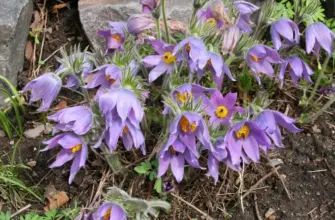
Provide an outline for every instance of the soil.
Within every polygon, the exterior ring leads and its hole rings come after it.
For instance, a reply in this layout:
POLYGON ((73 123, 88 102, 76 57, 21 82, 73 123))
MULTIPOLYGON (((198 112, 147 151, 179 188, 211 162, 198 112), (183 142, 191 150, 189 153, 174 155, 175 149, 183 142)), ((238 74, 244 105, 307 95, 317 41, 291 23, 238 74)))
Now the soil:
MULTIPOLYGON (((319 118, 313 125, 304 125, 304 132, 294 135, 283 132, 285 147, 268 153, 260 164, 247 165, 244 177, 244 193, 259 180, 274 169, 267 164, 267 159, 281 159, 283 163, 277 174, 272 175, 260 183, 253 192, 243 199, 244 213, 240 202, 240 196, 236 193, 240 184, 239 177, 236 172, 226 170, 223 166, 218 183, 214 186, 213 181, 205 176, 205 171, 193 171, 186 168, 186 179, 180 185, 174 184, 173 195, 164 196, 172 203, 172 209, 169 214, 162 215, 157 219, 174 219, 178 220, 197 219, 207 219, 204 216, 184 202, 180 198, 185 200, 215 219, 257 220, 265 218, 265 214, 271 207, 275 212, 270 219, 296 220, 315 219, 335 219, 335 111, 333 107, 330 114, 326 114, 319 118), (290 201, 288 193, 293 197, 290 201)), ((28 186, 37 187, 42 193, 46 186, 54 185, 56 189, 67 192, 73 204, 76 200, 81 207, 87 207, 93 202, 95 193, 102 178, 106 180, 106 185, 118 185, 133 195, 143 198, 157 197, 152 188, 152 183, 141 176, 136 175, 132 169, 137 165, 132 163, 137 160, 136 155, 124 153, 120 154, 127 159, 123 161, 129 169, 124 173, 115 175, 107 172, 107 166, 96 154, 90 155, 86 168, 78 173, 73 184, 68 185, 69 165, 56 169, 51 169, 47 167, 54 159, 56 152, 38 152, 43 146, 41 142, 50 136, 46 135, 35 140, 25 139, 19 144, 21 163, 26 164, 31 160, 36 161, 36 166, 32 167, 30 171, 22 173, 22 179, 28 186)), ((52 27, 52 33, 47 37, 43 51, 43 58, 47 57, 62 45, 68 43, 68 46, 80 43, 82 47, 88 46, 88 42, 81 27, 77 7, 77 0, 70 0, 70 8, 66 7, 58 10, 58 14, 49 12, 48 27, 52 27)), ((11 151, 12 146, 7 138, 0 137, 0 152, 5 154, 11 151)), ((289 102, 292 109, 289 113, 292 115, 298 109, 296 101, 289 100, 283 93, 279 92, 276 96, 285 97, 285 101, 289 102)), ((43 212, 43 204, 35 202, 29 211, 43 212)), ((58 65, 53 57, 47 62, 47 66, 52 69, 58 65)), ((20 76, 22 87, 27 81, 27 69, 20 76)), ((49 0, 47 6, 50 12, 53 6, 60 3, 56 0, 49 0)), ((37 117, 26 116, 26 128, 31 126, 28 120, 33 120, 37 117)), ((18 209, 18 207, 11 207, 5 203, 2 209, 18 209)), ((280 102, 274 104, 285 109, 280 102)))

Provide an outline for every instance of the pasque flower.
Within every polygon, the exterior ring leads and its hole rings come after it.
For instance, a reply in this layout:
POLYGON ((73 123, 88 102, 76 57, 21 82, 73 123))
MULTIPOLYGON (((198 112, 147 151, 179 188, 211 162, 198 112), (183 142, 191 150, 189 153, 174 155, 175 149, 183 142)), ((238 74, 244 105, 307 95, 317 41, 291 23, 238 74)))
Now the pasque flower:
POLYGON ((260 85, 260 80, 259 73, 263 73, 273 77, 274 74, 274 70, 271 64, 281 63, 283 62, 279 55, 277 51, 267 46, 263 45, 257 45, 251 48, 250 48, 247 54, 247 62, 258 82, 260 85))
POLYGON ((271 31, 272 41, 276 50, 279 50, 282 46, 282 44, 281 37, 284 41, 284 45, 288 45, 299 44, 300 36, 298 25, 291 20, 286 18, 283 18, 278 20, 271 25, 271 31))
POLYGON ((107 55, 117 50, 123 51, 124 49, 123 44, 125 40, 125 30, 127 26, 127 23, 125 22, 109 22, 109 24, 111 28, 108 30, 100 30, 98 31, 98 35, 105 38, 106 40, 106 53, 107 55))
POLYGON ((162 41, 158 40, 151 40, 152 48, 156 51, 156 55, 151 55, 144 57, 143 61, 146 66, 155 67, 150 71, 149 76, 149 83, 153 82, 154 81, 160 76, 165 73, 169 74, 174 71, 175 63, 176 61, 177 63, 177 56, 172 54, 173 49, 175 45, 168 44, 162 41))
POLYGON ((168 141, 163 148, 160 154, 159 159, 158 177, 159 177, 163 176, 166 172, 170 164, 171 170, 177 181, 177 182, 181 182, 183 178, 185 161, 190 165, 195 168, 201 168, 195 155, 194 156, 185 144, 176 137, 175 136, 171 136, 168 141))
POLYGON ((62 82, 60 78, 56 75, 52 73, 46 73, 29 82, 24 88, 21 92, 22 93, 27 91, 31 91, 31 94, 29 102, 30 104, 37 101, 41 100, 41 106, 36 110, 39 112, 47 111, 57 96, 61 88, 62 84, 62 82))
POLYGON ((284 147, 284 146, 282 142, 282 138, 279 126, 283 127, 288 131, 292 133, 297 133, 302 131, 302 130, 298 128, 293 124, 298 122, 294 119, 289 117, 277 111, 269 110, 263 110, 257 117, 256 122, 259 126, 262 129, 266 132, 269 137, 273 140, 274 144, 278 147, 284 147))
POLYGON ((47 119, 55 121, 58 123, 54 128, 54 134, 58 131, 72 131, 77 134, 79 135, 83 135, 87 133, 91 127, 93 122, 93 114, 90 108, 86 106, 74 106, 76 107, 65 108, 50 116, 49 115, 47 119))
POLYGON ((234 6, 237 10, 239 12, 239 16, 237 20, 237 25, 240 29, 241 31, 248 32, 252 32, 252 30, 250 26, 253 24, 250 19, 250 15, 256 11, 259 10, 259 7, 251 3, 244 1, 234 1, 234 6))
POLYGON ((241 36, 241 32, 239 28, 236 26, 232 26, 224 30, 223 35, 223 39, 221 49, 222 54, 224 55, 228 53, 234 53, 235 48, 241 36))
POLYGON ((239 165, 242 157, 243 161, 246 162, 246 156, 250 158, 253 162, 258 162, 260 158, 259 148, 271 148, 271 141, 263 130, 259 126, 256 122, 250 121, 243 121, 235 124, 231 128, 227 133, 224 141, 230 154, 231 161, 233 165, 239 165))
POLYGON ((140 0, 140 4, 142 4, 142 13, 148 14, 152 13, 154 9, 156 9, 160 0, 140 0))
POLYGON ((297 57, 292 57, 287 59, 282 63, 279 76, 279 79, 281 83, 281 86, 283 86, 284 80, 284 73, 288 71, 292 80, 294 84, 294 85, 298 87, 298 80, 303 77, 307 81, 312 83, 312 81, 310 77, 314 73, 311 69, 301 58, 297 57))
POLYGON ((73 160, 72 165, 70 171, 69 184, 71 184, 75 176, 79 169, 85 166, 86 161, 88 154, 88 149, 86 144, 82 137, 71 133, 64 133, 58 135, 47 141, 42 143, 48 146, 40 151, 45 151, 50 150, 60 145, 62 149, 60 151, 57 155, 56 160, 48 167, 53 168, 63 166, 67 161, 73 160))
POLYGON ((221 125, 230 125, 230 120, 232 116, 233 116, 235 112, 241 112, 242 114, 246 110, 238 106, 235 106, 237 98, 237 93, 229 93, 224 96, 223 96, 219 90, 217 90, 211 94, 210 103, 211 103, 210 107, 206 109, 206 111, 210 117, 210 123, 216 127, 216 126, 221 125))
POLYGON ((335 38, 335 34, 324 24, 320 22, 316 22, 316 23, 311 24, 307 27, 306 32, 306 51, 308 54, 312 52, 317 56, 319 55, 320 48, 322 48, 327 52, 329 56, 331 56, 333 49, 333 42, 335 38))
POLYGON ((127 22, 127 26, 128 30, 131 34, 136 35, 141 33, 146 30, 151 29, 156 26, 155 25, 155 24, 151 15, 145 14, 138 14, 130 17, 127 22))
POLYGON ((214 81, 219 89, 223 88, 222 87, 222 83, 224 78, 224 74, 228 74, 226 75, 233 81, 235 81, 229 69, 226 65, 222 59, 221 55, 217 54, 213 52, 207 52, 204 57, 200 58, 198 62, 198 68, 199 66, 198 73, 198 80, 200 80, 206 71, 207 70, 209 70, 213 75, 214 81))
POLYGON ((197 15, 199 19, 202 23, 211 22, 209 23, 215 24, 218 29, 222 28, 225 22, 225 9, 222 1, 220 0, 215 0, 210 3, 209 3, 207 8, 205 9, 200 9, 197 13, 197 15))
POLYGON ((102 204, 93 215, 93 219, 96 220, 126 220, 126 212, 118 205, 114 203, 110 202, 106 202, 102 204))

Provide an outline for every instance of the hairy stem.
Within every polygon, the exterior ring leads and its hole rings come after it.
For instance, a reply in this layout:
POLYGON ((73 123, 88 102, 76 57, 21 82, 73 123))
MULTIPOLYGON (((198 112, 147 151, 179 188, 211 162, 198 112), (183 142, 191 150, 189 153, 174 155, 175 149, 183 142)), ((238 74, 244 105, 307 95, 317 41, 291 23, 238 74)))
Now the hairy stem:
POLYGON ((157 40, 161 40, 161 34, 160 23, 160 19, 155 19, 156 25, 157 36, 157 40))
POLYGON ((307 122, 312 121, 316 119, 325 111, 334 103, 335 103, 335 94, 323 107, 314 114, 308 119, 304 122, 307 122))
POLYGON ((166 41, 168 43, 170 43, 170 38, 168 26, 167 22, 166 13, 165 4, 165 0, 162 0, 162 12, 165 29, 166 41))

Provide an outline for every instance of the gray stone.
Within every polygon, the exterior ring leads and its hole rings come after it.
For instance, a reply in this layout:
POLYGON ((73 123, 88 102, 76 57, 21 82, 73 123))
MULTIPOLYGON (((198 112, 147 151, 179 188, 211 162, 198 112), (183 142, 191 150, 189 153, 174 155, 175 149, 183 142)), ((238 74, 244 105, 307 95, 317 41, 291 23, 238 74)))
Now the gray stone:
MULTIPOLYGON (((106 21, 125 21, 132 15, 141 13, 141 6, 138 0, 79 0, 79 7, 80 19, 84 30, 90 42, 94 49, 104 48, 104 41, 101 37, 97 36, 97 31, 108 27, 106 21)), ((188 22, 192 14, 193 0, 166 0, 166 11, 168 19, 178 20, 184 22, 188 22)))
MULTIPOLYGON (((32 0, 1 0, 0 3, 0 75, 7 77, 15 86, 17 82, 17 76, 18 72, 22 71, 24 59, 24 54, 26 39, 28 34, 29 26, 32 17, 33 5, 32 0)), ((0 105, 3 104, 3 99, 0 94, 0 105)), ((0 81, 0 87, 3 87, 3 85, 0 81)))

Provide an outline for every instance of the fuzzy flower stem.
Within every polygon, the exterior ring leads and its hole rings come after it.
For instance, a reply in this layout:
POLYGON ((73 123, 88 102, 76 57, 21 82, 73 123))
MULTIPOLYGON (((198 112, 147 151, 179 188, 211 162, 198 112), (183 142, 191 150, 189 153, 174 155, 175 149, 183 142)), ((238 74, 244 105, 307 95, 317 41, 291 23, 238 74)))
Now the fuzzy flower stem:
POLYGON ((156 25, 157 36, 157 40, 161 40, 161 34, 160 23, 160 19, 158 18, 159 19, 155 19, 156 25))
MULTIPOLYGON (((82 91, 83 95, 85 98, 88 104, 90 105, 90 103, 91 99, 90 101, 88 90, 84 88, 82 88, 82 91)), ((79 78, 81 86, 84 86, 85 84, 82 78, 80 76, 80 80, 79 78)))
POLYGON ((168 26, 167 22, 166 13, 165 4, 165 0, 162 0, 162 12, 165 29, 166 39, 167 44, 168 43, 170 43, 170 39, 168 26))
POLYGON ((334 103, 335 103, 335 94, 321 109, 314 114, 308 119, 304 122, 309 122, 314 120, 316 119, 325 111, 334 103))
POLYGON ((330 56, 327 56, 325 60, 324 61, 322 68, 319 74, 313 89, 311 93, 309 99, 308 97, 307 104, 309 104, 311 102, 314 97, 317 90, 320 84, 322 78, 323 78, 325 70, 329 62, 330 58, 330 56))

